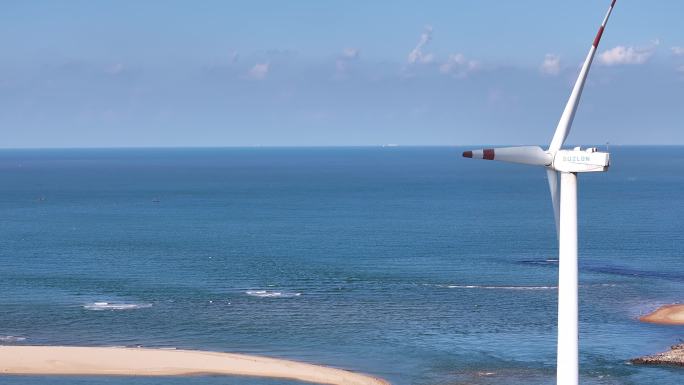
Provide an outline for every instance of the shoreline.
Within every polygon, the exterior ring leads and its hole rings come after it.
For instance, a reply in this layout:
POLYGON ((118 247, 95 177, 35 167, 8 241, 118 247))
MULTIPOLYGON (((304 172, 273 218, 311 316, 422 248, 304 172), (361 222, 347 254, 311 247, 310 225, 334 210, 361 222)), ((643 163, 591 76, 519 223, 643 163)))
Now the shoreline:
POLYGON ((639 317, 639 321, 649 323, 665 325, 684 325, 684 304, 673 304, 662 306, 650 313, 643 316, 639 317))
POLYGON ((224 375, 277 378, 332 385, 391 385, 388 381, 377 377, 335 368, 289 360, 241 354, 193 350, 178 350, 139 348, 59 346, 14 346, 0 345, 0 374, 27 375, 84 375, 107 376, 177 376, 200 375, 224 375))

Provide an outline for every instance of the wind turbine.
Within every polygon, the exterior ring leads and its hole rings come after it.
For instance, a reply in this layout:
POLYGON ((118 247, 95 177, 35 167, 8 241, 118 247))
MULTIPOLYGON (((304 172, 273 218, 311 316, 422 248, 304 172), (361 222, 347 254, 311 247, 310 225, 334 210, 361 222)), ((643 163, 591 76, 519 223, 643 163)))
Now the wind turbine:
POLYGON ((518 163, 545 167, 552 200, 559 244, 558 322, 557 363, 557 385, 577 385, 579 380, 578 348, 578 256, 577 219, 577 173, 607 171, 610 163, 609 152, 600 152, 595 148, 581 150, 580 146, 568 151, 561 148, 569 133, 587 76, 601 38, 616 1, 612 0, 609 8, 597 33, 568 100, 548 149, 544 150, 538 146, 529 146, 483 149, 463 152, 463 157, 518 163), (557 180, 560 172, 560 188, 557 180))

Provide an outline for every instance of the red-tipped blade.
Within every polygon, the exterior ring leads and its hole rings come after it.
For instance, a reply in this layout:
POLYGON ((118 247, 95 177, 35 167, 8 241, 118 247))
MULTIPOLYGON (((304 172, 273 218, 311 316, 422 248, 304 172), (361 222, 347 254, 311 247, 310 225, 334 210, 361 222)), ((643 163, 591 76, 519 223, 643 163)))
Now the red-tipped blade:
POLYGON ((558 151, 563 145, 570 131, 581 96, 586 79, 593 60, 602 36, 603 35, 609 18, 617 1, 613 0, 610 5, 606 14, 600 26, 574 86, 569 99, 562 114, 551 142, 549 146, 549 151, 554 152, 558 151))
POLYGON ((546 166, 550 165, 553 159, 551 155, 546 152, 538 146, 521 146, 519 147, 493 148, 465 151, 463 153, 463 157, 476 159, 493 160, 516 163, 535 165, 546 166))

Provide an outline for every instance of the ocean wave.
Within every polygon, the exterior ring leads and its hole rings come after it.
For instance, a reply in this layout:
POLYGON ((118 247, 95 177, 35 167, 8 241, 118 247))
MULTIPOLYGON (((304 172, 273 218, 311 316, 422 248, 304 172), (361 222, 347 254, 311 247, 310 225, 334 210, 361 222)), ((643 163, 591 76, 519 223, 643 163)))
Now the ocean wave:
POLYGON ((24 341, 28 338, 24 337, 8 335, 3 335, 5 336, 0 335, 0 342, 19 342, 24 341))
MULTIPOLYGON (((555 286, 507 286, 485 285, 435 285, 440 288, 463 289, 477 289, 500 290, 555 290, 559 287, 555 286)), ((580 284, 579 287, 617 287, 619 284, 611 283, 599 283, 595 284, 580 284)))
POLYGON ((110 310, 131 310, 144 308, 148 308, 153 305, 149 303, 121 303, 99 302, 94 302, 87 304, 83 305, 83 308, 87 310, 99 311, 110 310))
POLYGON ((553 290, 557 289, 557 286, 499 286, 477 285, 436 285, 439 287, 454 289, 476 289, 499 290, 553 290))
POLYGON ((684 280, 684 273, 676 271, 660 271, 636 269, 627 267, 611 266, 588 266, 585 270, 606 274, 635 278, 658 278, 667 280, 678 281, 684 280))
POLYGON ((558 265, 559 261, 558 259, 550 258, 546 259, 541 259, 525 260, 517 261, 516 263, 527 265, 556 266, 558 265))
POLYGON ((288 298, 297 297, 301 295, 301 293, 295 292, 286 292, 266 290, 250 290, 245 292, 247 295, 256 297, 265 298, 288 298))

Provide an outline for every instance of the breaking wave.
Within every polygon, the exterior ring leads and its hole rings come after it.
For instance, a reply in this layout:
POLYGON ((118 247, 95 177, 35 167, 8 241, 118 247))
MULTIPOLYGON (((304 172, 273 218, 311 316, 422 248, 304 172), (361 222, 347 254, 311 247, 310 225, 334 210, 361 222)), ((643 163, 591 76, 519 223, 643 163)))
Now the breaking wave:
POLYGON ((24 337, 8 335, 3 335, 5 336, 0 336, 0 342, 19 342, 24 341, 28 338, 24 337))
POLYGON ((557 289, 557 286, 498 286, 476 285, 436 285, 439 287, 454 289, 477 289, 500 290, 553 290, 557 289))
POLYGON ((99 302, 94 302, 87 304, 83 305, 83 308, 87 310, 99 311, 110 310, 131 310, 144 308, 148 308, 153 305, 149 303, 121 303, 99 302))
POLYGON ((250 290, 245 292, 247 295, 256 297, 265 298, 288 298, 297 297, 301 295, 301 293, 295 292, 286 292, 266 290, 250 290))

